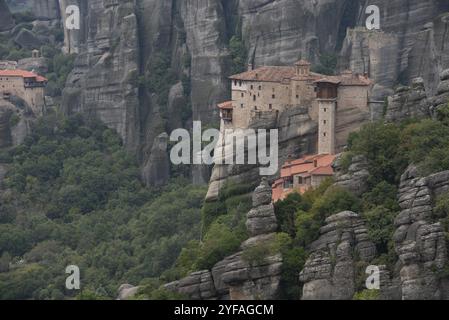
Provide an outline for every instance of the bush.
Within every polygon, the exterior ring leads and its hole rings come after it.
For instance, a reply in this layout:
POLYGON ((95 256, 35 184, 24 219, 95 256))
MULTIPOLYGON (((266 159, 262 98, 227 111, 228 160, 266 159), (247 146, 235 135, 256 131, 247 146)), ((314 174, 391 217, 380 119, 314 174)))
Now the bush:
POLYGON ((227 225, 221 223, 215 222, 210 227, 204 239, 204 242, 201 247, 199 257, 197 264, 198 269, 210 269, 215 264, 227 256, 236 251, 244 239, 236 233, 231 230, 227 225))
POLYGON ((247 67, 247 51, 243 41, 240 36, 235 36, 235 35, 230 38, 229 45, 231 56, 232 61, 231 70, 231 74, 237 74, 245 71, 247 67))
POLYGON ((370 238, 376 246, 379 254, 388 253, 390 248, 389 245, 395 230, 394 225, 394 220, 398 212, 393 212, 389 209, 382 206, 378 206, 363 213, 362 216, 366 221, 366 226, 368 229, 368 234, 370 238))
POLYGON ((365 290, 358 292, 354 295, 353 300, 379 300, 380 296, 380 294, 379 290, 365 290))
POLYGON ((296 233, 295 221, 297 210, 306 210, 310 209, 309 204, 303 200, 302 196, 298 193, 295 192, 290 194, 283 201, 279 201, 274 204, 276 216, 280 231, 288 234, 294 238, 296 233))

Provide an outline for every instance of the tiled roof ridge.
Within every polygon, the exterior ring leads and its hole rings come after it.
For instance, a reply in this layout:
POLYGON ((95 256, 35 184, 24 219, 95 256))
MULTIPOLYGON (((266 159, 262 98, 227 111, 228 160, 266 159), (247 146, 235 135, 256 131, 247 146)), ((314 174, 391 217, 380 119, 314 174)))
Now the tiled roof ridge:
POLYGON ((44 77, 37 74, 36 73, 24 70, 19 69, 7 70, 9 69, 5 70, 0 70, 0 76, 7 77, 17 77, 17 76, 25 78, 36 78, 36 81, 40 82, 44 82, 48 80, 44 77))

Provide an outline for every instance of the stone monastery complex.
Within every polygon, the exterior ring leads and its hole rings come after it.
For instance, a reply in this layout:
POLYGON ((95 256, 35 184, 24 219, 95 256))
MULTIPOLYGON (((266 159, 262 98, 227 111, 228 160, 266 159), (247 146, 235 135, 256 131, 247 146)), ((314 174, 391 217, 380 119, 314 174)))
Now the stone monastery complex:
POLYGON ((276 199, 282 198, 293 188, 302 192, 317 185, 323 176, 333 176, 333 171, 331 165, 337 153, 341 152, 346 145, 349 134, 361 126, 361 115, 370 115, 370 104, 369 97, 373 82, 365 75, 356 74, 348 70, 336 76, 330 76, 311 72, 309 62, 301 59, 293 66, 264 66, 231 76, 232 86, 232 100, 219 104, 222 131, 226 129, 242 129, 251 128, 253 122, 259 118, 277 116, 288 108, 306 107, 310 118, 318 124, 317 155, 308 156, 285 164, 281 170, 281 179, 275 182, 273 189, 276 199), (280 189, 285 189, 284 195, 280 189), (328 155, 326 158, 320 155, 328 155))

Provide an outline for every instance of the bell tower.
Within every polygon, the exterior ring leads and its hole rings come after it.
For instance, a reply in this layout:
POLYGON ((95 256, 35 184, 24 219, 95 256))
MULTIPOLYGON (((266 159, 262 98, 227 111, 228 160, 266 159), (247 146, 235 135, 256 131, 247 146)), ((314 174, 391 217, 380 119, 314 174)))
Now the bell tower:
POLYGON ((295 63, 296 75, 297 76, 306 77, 310 75, 310 68, 311 64, 307 61, 302 59, 295 63))
POLYGON ((318 154, 335 154, 336 148, 335 144, 336 138, 336 121, 337 99, 338 85, 339 87, 340 82, 329 79, 322 79, 317 81, 316 80, 317 90, 317 99, 319 108, 318 113, 319 128, 318 137, 318 154))

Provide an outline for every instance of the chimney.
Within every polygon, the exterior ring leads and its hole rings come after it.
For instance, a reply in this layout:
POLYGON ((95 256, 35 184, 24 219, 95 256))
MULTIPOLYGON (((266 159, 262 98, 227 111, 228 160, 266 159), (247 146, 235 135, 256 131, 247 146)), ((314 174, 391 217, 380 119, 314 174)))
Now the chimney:
POLYGON ((248 71, 250 71, 254 70, 254 68, 253 63, 248 63, 248 71))

